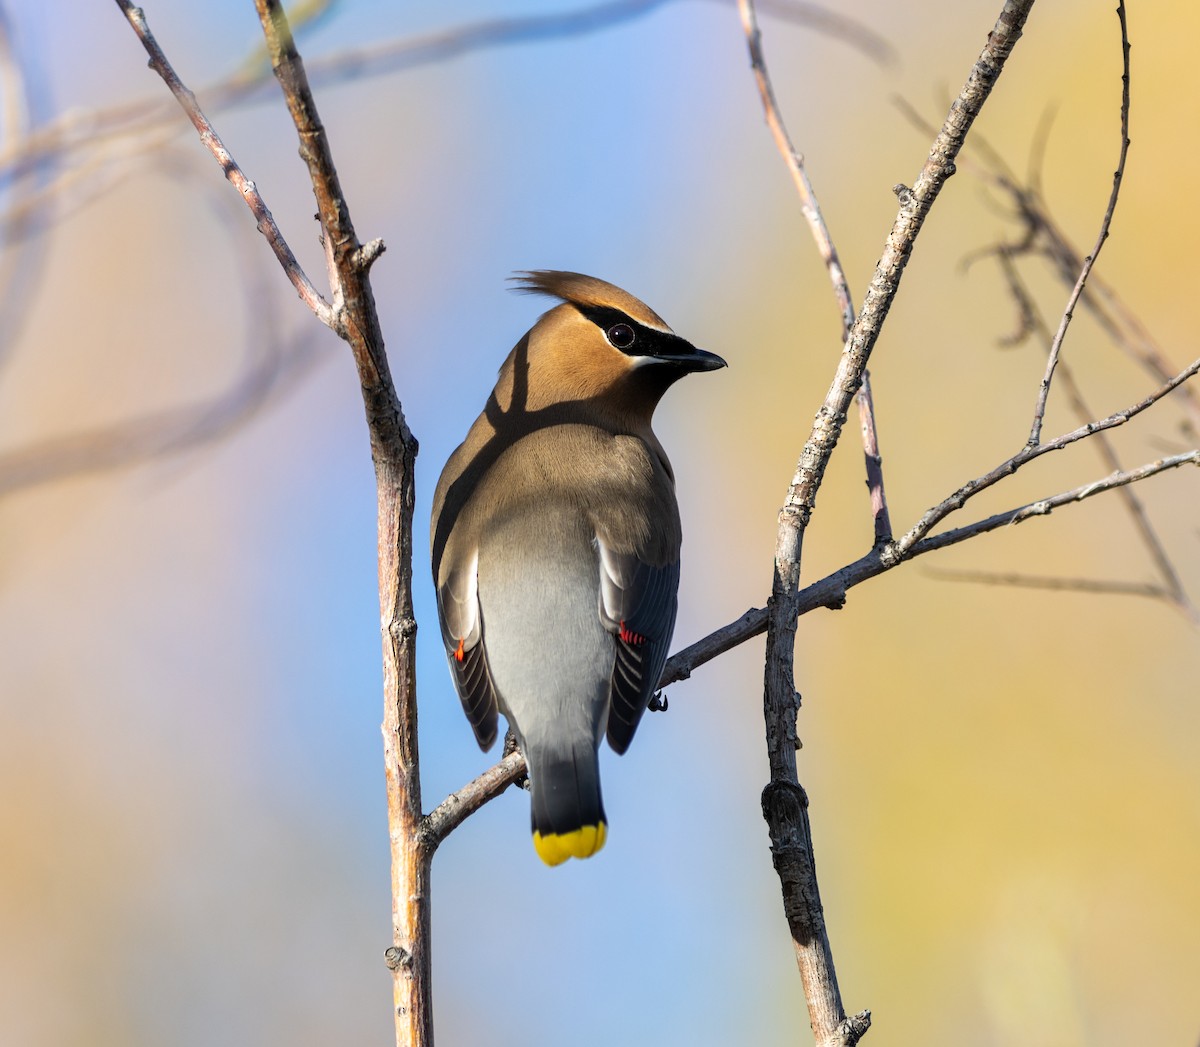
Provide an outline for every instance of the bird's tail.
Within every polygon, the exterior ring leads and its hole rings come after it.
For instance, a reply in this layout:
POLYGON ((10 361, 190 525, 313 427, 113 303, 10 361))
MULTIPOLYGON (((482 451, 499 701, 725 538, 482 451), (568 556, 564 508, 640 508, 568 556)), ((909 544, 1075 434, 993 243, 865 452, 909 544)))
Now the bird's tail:
POLYGON ((590 739, 577 743, 570 749, 531 746, 526 752, 532 799, 532 825, 534 846, 539 856, 547 865, 558 865, 570 857, 586 858, 600 850, 605 842, 607 830, 599 779, 598 754, 590 739))

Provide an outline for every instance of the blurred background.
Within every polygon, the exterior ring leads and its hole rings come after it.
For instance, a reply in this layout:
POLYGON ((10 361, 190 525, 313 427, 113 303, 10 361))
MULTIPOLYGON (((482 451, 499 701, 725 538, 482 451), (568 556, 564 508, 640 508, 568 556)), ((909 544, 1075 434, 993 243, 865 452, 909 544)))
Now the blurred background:
MULTIPOLYGON (((372 469, 349 352, 297 301, 241 204, 178 111, 136 137, 93 114, 131 115, 170 99, 116 5, 9 3, 3 77, 5 246, 0 330, 0 1041, 16 1046, 390 1043, 389 909, 372 469), (19 163, 52 125, 41 165, 19 163)), ((502 358, 545 305, 505 290, 515 268, 577 268, 625 286, 731 367, 671 391, 655 425, 675 464, 686 533, 677 650, 766 599, 778 508, 840 351, 838 314, 786 173, 766 131, 733 3, 677 0, 576 33, 491 30, 460 48, 428 36, 485 19, 570 12, 563 0, 405 4, 341 0, 300 34, 358 232, 389 245, 372 274, 401 398, 420 445, 417 518, 422 770, 427 809, 485 768, 444 667, 427 567, 426 522, 437 472, 483 404, 502 358), (362 75, 319 75, 318 61, 413 37, 426 41, 362 75)), ((878 1044, 1194 1045, 1200 1037, 1200 645, 1196 628, 1163 600, 956 583, 933 577, 931 567, 1140 582, 1158 579, 1125 507, 1109 494, 915 562, 851 592, 845 610, 806 615, 798 629, 800 776, 809 794, 823 899, 847 1010, 872 1008, 878 1044)), ((488 1045, 809 1043, 809 1032, 758 802, 765 779, 760 638, 671 687, 669 713, 647 717, 628 756, 604 759, 609 845, 595 860, 547 870, 530 847, 526 795, 508 792, 453 835, 434 860, 434 997, 439 1042, 488 1045)), ((871 367, 896 530, 1024 444, 1045 356, 1037 342, 1001 347, 1020 324, 995 262, 963 260, 1018 230, 1003 199, 962 162, 921 237, 871 367)), ((837 7, 865 28, 854 40, 763 10, 765 54, 859 300, 897 207, 891 186, 914 181, 930 142, 893 104, 897 94, 938 124, 995 22, 999 0, 914 5, 852 0, 837 7)), ((1195 357, 1193 301, 1198 93, 1191 71, 1200 8, 1134 5, 1132 157, 1100 274, 1144 322, 1176 371, 1195 357)), ((1117 157, 1121 38, 1111 6, 1067 0, 1038 7, 976 130, 1022 177, 1037 157, 1047 206, 1083 254, 1095 240, 1117 157)), ((218 86, 259 69, 257 17, 246 1, 145 2, 151 28, 268 204, 314 282, 323 282, 313 198, 274 82, 246 95, 218 86)), ((827 478, 805 546, 805 583, 865 553, 873 537, 854 423, 827 478)), ((1194 469, 1155 477, 1137 490, 1192 598, 1200 599, 1200 491, 1194 469)), ((1109 414, 1157 386, 1079 312, 1065 354, 1097 414, 1109 414)), ((1107 475, 1090 443, 1040 461, 957 515, 961 524, 1107 475)), ((1117 434, 1127 467, 1196 445, 1169 401, 1117 434)), ((1067 295, 1047 265, 1023 270, 1053 327, 1067 295)), ((1059 390, 1051 400, 1047 436, 1078 425, 1059 390)))

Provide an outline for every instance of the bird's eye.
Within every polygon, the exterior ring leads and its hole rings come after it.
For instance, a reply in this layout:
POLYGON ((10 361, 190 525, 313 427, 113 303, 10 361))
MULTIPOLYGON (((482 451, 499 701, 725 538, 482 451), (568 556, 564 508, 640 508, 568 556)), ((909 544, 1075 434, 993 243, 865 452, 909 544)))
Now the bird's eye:
POLYGON ((624 323, 618 323, 609 328, 607 332, 608 339, 613 346, 624 351, 634 344, 636 336, 632 327, 624 323))

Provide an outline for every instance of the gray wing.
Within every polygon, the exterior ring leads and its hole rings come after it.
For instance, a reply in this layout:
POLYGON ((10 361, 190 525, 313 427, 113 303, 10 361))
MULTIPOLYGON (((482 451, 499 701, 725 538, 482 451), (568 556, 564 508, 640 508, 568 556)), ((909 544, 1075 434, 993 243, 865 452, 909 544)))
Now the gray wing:
POLYGON ((659 566, 647 564, 631 553, 615 553, 597 539, 600 563, 600 614, 606 628, 617 636, 607 737, 610 745, 618 754, 626 751, 659 680, 667 658, 676 616, 680 566, 678 560, 659 566))
POLYGON ((481 748, 487 751, 495 741, 498 727, 498 701, 482 638, 482 623, 478 595, 477 552, 464 566, 451 571, 437 591, 437 602, 442 635, 454 681, 464 710, 481 748))

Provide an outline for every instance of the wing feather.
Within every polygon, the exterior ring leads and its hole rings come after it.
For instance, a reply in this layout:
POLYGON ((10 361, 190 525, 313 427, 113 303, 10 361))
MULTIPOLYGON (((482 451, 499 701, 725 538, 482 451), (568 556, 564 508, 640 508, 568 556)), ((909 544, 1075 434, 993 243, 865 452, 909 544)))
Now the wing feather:
POLYGON ((437 597, 442 636, 454 682, 464 710, 480 746, 485 752, 493 745, 498 731, 498 700, 483 641, 483 625, 478 596, 478 552, 462 567, 451 571, 437 591, 437 597))
POLYGON ((615 635, 616 647, 607 735, 610 746, 618 753, 626 751, 661 676, 667 657, 677 611, 677 597, 680 568, 678 560, 656 566, 640 560, 634 553, 616 553, 598 539, 600 566, 600 614, 606 628, 615 635))

